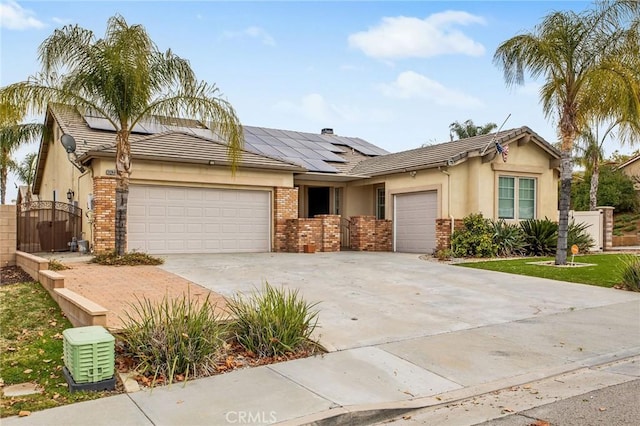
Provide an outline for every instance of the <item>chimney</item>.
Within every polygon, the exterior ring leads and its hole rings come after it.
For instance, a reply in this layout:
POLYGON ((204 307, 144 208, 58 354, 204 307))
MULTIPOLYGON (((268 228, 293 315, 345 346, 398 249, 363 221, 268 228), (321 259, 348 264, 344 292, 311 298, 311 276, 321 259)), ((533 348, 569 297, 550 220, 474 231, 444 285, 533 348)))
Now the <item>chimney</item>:
POLYGON ((324 135, 334 135, 334 132, 332 128, 324 128, 321 130, 321 134, 324 135))

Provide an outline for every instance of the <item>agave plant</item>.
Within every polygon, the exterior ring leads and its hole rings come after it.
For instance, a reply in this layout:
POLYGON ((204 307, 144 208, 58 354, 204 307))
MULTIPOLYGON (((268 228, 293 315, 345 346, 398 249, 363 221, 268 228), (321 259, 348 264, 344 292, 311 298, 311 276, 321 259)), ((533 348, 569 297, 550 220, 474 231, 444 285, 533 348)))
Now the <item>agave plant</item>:
POLYGON ((525 241, 527 245, 527 253, 536 256, 545 256, 555 254, 558 235, 558 224, 546 218, 544 219, 531 219, 520 222, 520 227, 524 234, 525 241))

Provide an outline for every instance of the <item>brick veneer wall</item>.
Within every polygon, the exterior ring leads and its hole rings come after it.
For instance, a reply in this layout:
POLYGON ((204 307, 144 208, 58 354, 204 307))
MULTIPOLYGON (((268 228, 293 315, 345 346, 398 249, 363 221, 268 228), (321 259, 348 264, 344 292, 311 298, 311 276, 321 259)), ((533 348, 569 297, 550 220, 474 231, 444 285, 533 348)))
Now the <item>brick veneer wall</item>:
POLYGON ((391 221, 387 220, 376 220, 374 216, 352 216, 350 219, 350 244, 352 250, 363 251, 392 251, 392 230, 391 221))
POLYGON ((279 252, 287 252, 289 247, 288 236, 288 220, 298 218, 298 188, 274 187, 274 226, 275 230, 274 243, 274 251, 279 252))
POLYGON ((321 238, 320 251, 325 252, 336 252, 340 251, 341 239, 341 217, 338 215, 318 215, 314 217, 321 219, 321 238))
POLYGON ((17 229, 16 205, 0 205, 0 266, 12 266, 16 264, 17 229))
POLYGON ((393 250, 392 229, 392 222, 389 220, 375 220, 375 251, 383 251, 390 252, 393 250))
MULTIPOLYGON (((441 218, 436 220, 436 245, 435 250, 446 250, 451 248, 451 218, 441 218)), ((454 229, 457 230, 463 228, 464 224, 462 219, 454 219, 454 229)))
POLYGON ((116 177, 94 177, 93 184, 94 209, 93 226, 94 227, 93 234, 94 238, 93 245, 94 251, 98 253, 113 251, 115 248, 115 211, 116 181, 116 177))
POLYGON ((325 252, 331 252, 340 251, 340 215, 318 215, 313 218, 298 218, 286 220, 285 238, 286 244, 284 250, 281 251, 300 253, 304 252, 305 246, 310 245, 314 246, 314 251, 325 252))

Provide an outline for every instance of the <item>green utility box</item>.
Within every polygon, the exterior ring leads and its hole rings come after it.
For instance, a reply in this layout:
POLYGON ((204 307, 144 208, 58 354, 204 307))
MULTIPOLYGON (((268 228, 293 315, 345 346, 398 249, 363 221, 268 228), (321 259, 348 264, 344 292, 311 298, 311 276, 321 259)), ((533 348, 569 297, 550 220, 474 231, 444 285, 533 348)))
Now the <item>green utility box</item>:
POLYGON ((63 345, 64 363, 76 384, 100 382, 114 377, 115 338, 102 326, 88 326, 63 330, 63 345))

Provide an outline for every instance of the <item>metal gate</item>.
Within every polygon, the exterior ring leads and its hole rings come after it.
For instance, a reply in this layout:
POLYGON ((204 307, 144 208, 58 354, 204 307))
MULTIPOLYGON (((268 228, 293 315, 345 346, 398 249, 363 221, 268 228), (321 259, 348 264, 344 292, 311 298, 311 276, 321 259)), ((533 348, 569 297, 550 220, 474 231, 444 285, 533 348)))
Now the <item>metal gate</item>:
POLYGON ((70 251, 72 241, 82 240, 82 209, 73 204, 50 201, 31 201, 17 205, 17 250, 29 253, 70 251))

